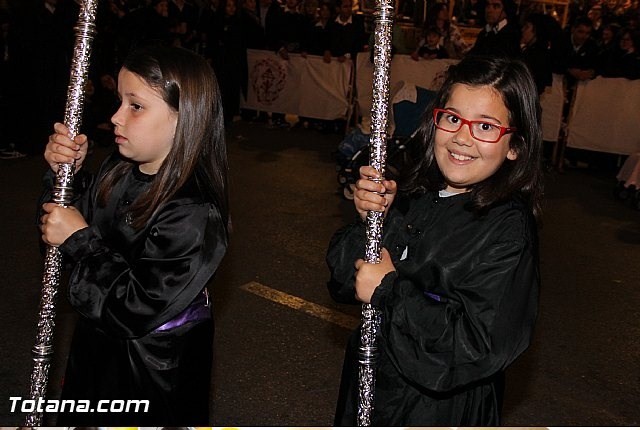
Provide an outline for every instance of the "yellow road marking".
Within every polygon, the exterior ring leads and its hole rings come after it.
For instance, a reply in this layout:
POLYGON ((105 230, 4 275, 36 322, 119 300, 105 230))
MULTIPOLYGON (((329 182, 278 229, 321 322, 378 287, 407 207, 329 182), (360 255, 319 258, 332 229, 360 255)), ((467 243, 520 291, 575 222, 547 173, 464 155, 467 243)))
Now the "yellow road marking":
POLYGON ((359 323, 359 319, 355 317, 322 306, 271 288, 256 282, 250 282, 239 287, 251 293, 271 301, 305 313, 348 329, 354 329, 359 323))

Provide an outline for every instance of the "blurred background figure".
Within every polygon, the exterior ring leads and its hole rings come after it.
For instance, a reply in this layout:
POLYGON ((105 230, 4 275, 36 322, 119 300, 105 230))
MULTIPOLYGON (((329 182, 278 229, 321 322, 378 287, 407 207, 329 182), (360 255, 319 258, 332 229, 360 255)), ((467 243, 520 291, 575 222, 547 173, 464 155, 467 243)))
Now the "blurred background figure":
POLYGON ((470 54, 491 55, 500 55, 514 58, 519 56, 520 52, 520 31, 516 17, 516 6, 513 0, 487 0, 485 8, 485 26, 478 35, 473 47, 469 52, 470 54))

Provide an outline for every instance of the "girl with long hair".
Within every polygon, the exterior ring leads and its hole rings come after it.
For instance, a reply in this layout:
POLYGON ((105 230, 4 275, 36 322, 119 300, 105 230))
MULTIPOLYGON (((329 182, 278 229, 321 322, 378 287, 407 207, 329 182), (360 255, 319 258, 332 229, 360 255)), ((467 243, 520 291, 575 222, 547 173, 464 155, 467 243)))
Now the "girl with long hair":
MULTIPOLYGON (((370 166, 361 167, 354 198, 358 221, 336 232, 326 257, 332 274, 328 287, 333 298, 341 302, 370 303, 381 309, 382 321, 378 337, 379 353, 372 420, 373 426, 498 426, 500 421, 505 369, 529 346, 536 317, 539 283, 537 229, 542 194, 540 110, 536 88, 525 63, 502 58, 468 57, 448 69, 447 79, 426 111, 409 159, 414 160, 397 181, 374 181, 380 174, 370 166), (380 264, 364 263, 366 213, 370 210, 385 212, 383 243, 380 264)), ((357 331, 347 350, 335 424, 355 426, 357 410, 357 331)))
MULTIPOLYGON (((226 251, 229 233, 229 215, 227 189, 227 160, 220 95, 213 71, 204 59, 184 49, 150 46, 134 50, 125 61, 118 77, 119 108, 112 118, 117 149, 103 164, 96 175, 90 175, 83 166, 87 152, 87 135, 79 135, 71 141, 67 127, 57 122, 46 146, 45 157, 51 168, 46 177, 51 182, 59 163, 75 162, 78 170, 74 185, 77 201, 68 208, 45 202, 41 219, 42 240, 49 245, 56 246, 73 265, 67 295, 78 316, 62 391, 62 400, 91 402, 86 412, 70 408, 59 414, 58 425, 206 425, 209 420, 209 397, 213 326, 207 285, 214 275, 226 251), (101 401, 141 401, 135 409, 110 408, 101 401)), ((50 201, 50 192, 44 192, 43 201, 50 201)))

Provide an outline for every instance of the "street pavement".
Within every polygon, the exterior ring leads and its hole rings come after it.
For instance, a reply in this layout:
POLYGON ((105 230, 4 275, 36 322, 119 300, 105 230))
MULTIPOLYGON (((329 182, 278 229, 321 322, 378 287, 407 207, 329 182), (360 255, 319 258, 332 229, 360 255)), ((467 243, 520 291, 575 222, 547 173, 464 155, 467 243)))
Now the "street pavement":
MULTIPOLYGON (((328 426, 332 424, 345 343, 359 316, 359 307, 336 304, 330 299, 325 284, 328 277, 324 256, 331 233, 354 218, 352 203, 344 199, 337 183, 333 155, 341 136, 302 129, 270 130, 263 124, 235 123, 229 138, 233 233, 231 246, 210 289, 213 295, 216 328, 212 391, 212 421, 214 426, 328 426)), ((614 198, 615 172, 575 169, 561 174, 547 173, 544 225, 540 233, 542 285, 540 311, 533 344, 507 372, 504 426, 639 426, 640 418, 640 213, 614 198)), ((27 397, 42 275, 42 265, 34 214, 45 165, 40 157, 0 161, 0 408, 0 426, 21 426, 24 415, 11 412, 9 397, 27 397)), ((58 394, 75 315, 66 302, 63 285, 59 299, 54 358, 50 376, 49 398, 55 398, 58 394)), ((91 159, 95 166, 111 149, 97 147, 91 159)), ((44 424, 53 425, 54 416, 47 416, 44 424)))

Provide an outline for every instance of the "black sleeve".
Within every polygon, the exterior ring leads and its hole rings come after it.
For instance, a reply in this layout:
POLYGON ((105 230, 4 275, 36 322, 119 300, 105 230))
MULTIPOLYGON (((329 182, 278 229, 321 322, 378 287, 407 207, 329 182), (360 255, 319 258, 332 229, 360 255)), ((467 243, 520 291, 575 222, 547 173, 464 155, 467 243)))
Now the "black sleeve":
POLYGON ((355 263, 357 259, 364 258, 365 244, 366 242, 365 223, 358 221, 337 231, 331 240, 329 246, 326 259, 328 265, 331 273, 331 277, 327 285, 331 296, 335 301, 343 303, 357 304, 359 302, 355 298, 355 263))

